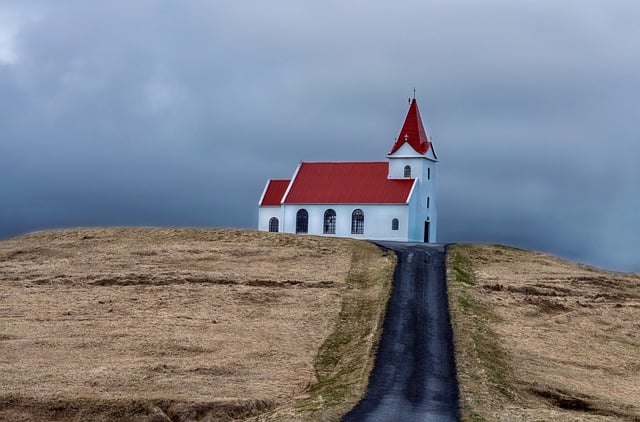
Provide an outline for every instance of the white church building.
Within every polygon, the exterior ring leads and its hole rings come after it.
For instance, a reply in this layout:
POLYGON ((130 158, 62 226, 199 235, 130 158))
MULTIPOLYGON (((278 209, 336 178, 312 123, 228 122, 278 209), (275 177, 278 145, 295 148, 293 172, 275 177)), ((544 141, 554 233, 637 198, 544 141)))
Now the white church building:
POLYGON ((259 216, 258 229, 264 231, 358 238, 362 239, 419 242, 437 242, 436 170, 437 156, 424 128, 415 98, 410 103, 409 110, 399 135, 386 157, 387 161, 375 162, 301 162, 290 180, 268 180, 259 202, 259 216))

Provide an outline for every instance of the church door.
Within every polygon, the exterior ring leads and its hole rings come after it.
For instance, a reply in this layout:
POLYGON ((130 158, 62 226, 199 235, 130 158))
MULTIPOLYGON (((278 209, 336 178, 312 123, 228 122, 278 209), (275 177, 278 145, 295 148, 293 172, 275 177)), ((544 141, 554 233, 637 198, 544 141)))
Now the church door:
POLYGON ((427 243, 429 242, 429 224, 431 224, 427 221, 425 221, 424 226, 424 242, 427 243))

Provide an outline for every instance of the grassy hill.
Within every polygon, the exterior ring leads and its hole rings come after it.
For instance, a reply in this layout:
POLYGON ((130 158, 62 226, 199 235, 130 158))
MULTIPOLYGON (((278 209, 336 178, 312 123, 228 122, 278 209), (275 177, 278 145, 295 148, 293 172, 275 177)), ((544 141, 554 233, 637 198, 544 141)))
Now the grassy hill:
MULTIPOLYGON (((36 233, 0 242, 0 420, 22 421, 121 420, 141 421, 272 420, 336 420, 362 397, 371 368, 396 258, 365 242, 238 230, 113 228, 70 230, 36 233)), ((640 276, 600 271, 542 254, 497 246, 457 245, 449 248, 447 273, 464 421, 522 420, 593 421, 640 420, 640 276)))
POLYGON ((149 421, 230 420, 268 415, 271 420, 336 419, 360 399, 366 386, 388 294, 395 258, 364 242, 233 230, 123 228, 68 230, 36 233, 0 242, 0 419, 16 421, 124 420, 149 421))
POLYGON ((623 420, 640 421, 640 276, 603 271, 567 262, 545 254, 497 246, 458 245, 450 248, 447 261, 449 293, 455 335, 456 357, 464 421, 518 420, 523 421, 603 421, 623 420))

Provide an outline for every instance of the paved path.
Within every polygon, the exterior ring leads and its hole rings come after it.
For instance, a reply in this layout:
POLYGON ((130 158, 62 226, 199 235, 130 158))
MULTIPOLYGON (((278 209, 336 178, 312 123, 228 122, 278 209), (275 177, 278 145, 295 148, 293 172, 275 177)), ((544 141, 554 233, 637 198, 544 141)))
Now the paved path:
POLYGON ((369 422, 458 421, 458 388, 454 361, 453 338, 449 315, 445 276, 445 259, 444 246, 391 242, 374 242, 381 246, 395 251, 398 256, 398 265, 395 272, 392 292, 384 322, 381 340, 367 394, 361 402, 343 418, 344 422, 369 422))

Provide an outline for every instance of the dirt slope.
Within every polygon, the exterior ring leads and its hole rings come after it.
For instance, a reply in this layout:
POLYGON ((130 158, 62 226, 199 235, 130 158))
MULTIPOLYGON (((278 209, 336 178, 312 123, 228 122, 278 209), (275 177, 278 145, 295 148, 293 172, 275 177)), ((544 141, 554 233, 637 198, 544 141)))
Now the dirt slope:
POLYGON ((305 411, 323 414, 328 405, 313 405, 319 401, 343 410, 357 401, 365 386, 378 327, 387 295, 388 284, 370 275, 375 272, 390 279, 394 260, 371 245, 356 241, 229 230, 175 229, 85 229, 37 233, 0 242, 0 420, 37 420, 225 420, 268 413, 287 420, 305 411), (339 330, 360 339, 355 350, 325 346, 339 330), (337 354, 357 354, 359 359, 346 370, 332 359, 337 354), (349 385, 332 401, 325 397, 342 383, 349 385), (333 378, 338 369, 347 374, 348 381, 333 378), (350 332, 339 324, 353 317, 350 332), (354 317, 351 308, 371 311, 354 317))
POLYGON ((450 248, 448 256, 448 280, 456 345, 456 359, 461 392, 461 403, 465 420, 582 421, 640 420, 640 276, 602 271, 560 260, 549 255, 496 246, 479 246, 460 245, 450 248))

